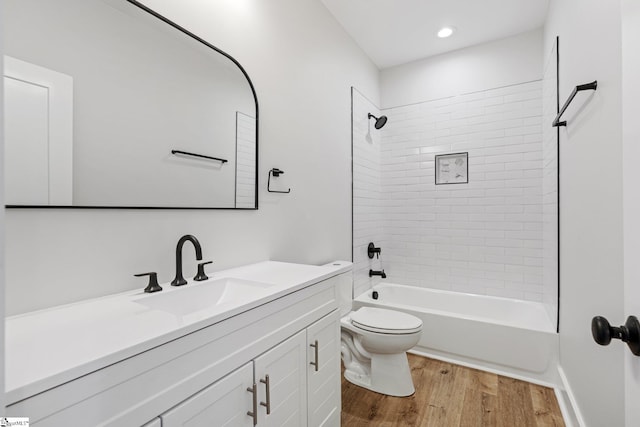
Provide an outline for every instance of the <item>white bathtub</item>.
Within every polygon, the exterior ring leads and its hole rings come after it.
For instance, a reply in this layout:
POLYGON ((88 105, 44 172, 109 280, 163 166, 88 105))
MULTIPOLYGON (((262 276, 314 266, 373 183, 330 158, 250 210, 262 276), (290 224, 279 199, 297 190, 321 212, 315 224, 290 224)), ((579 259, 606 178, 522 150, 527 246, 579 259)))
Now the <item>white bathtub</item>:
POLYGON ((384 283, 354 299, 354 309, 364 306, 384 307, 409 313, 423 319, 423 336, 411 352, 553 387, 559 386, 558 369, 558 337, 544 307, 541 303, 444 291, 384 283), (378 300, 372 298, 372 291, 378 291, 378 300))

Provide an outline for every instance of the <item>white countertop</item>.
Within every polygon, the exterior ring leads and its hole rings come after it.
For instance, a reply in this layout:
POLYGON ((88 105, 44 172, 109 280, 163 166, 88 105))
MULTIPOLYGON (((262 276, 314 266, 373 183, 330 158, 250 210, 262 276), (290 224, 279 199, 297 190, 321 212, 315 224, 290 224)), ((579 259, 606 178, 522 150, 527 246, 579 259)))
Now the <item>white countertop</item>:
MULTIPOLYGON (((273 284, 266 295, 248 297, 248 301, 220 305, 185 316, 179 316, 164 311, 151 309, 134 301, 147 295, 140 289, 10 317, 6 318, 5 347, 5 387, 8 405, 152 348, 194 331, 214 324, 290 293, 351 269, 351 262, 339 261, 321 266, 266 261, 215 273, 210 276, 212 280, 228 277, 273 284)), ((207 283, 190 281, 183 287, 173 287, 166 283, 162 284, 162 295, 207 283)))

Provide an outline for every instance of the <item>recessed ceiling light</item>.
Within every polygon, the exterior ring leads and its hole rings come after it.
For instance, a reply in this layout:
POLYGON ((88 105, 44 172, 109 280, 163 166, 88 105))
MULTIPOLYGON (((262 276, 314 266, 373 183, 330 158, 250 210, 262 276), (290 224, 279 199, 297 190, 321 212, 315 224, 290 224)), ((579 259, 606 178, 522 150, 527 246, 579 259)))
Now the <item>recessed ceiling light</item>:
POLYGON ((438 31, 437 36, 440 38, 445 38, 450 36, 454 33, 455 29, 454 27, 443 27, 438 31))

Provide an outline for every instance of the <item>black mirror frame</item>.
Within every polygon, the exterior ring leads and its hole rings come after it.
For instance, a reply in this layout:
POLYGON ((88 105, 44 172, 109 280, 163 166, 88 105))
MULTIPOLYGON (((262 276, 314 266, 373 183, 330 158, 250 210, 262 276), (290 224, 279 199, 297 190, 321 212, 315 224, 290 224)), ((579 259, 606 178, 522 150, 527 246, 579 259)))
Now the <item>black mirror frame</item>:
POLYGON ((158 19, 222 55, 234 63, 242 73, 246 79, 250 87, 254 99, 255 107, 256 132, 255 137, 255 150, 256 154, 255 159, 255 199, 253 208, 221 207, 178 207, 134 206, 84 206, 62 205, 6 205, 5 208, 20 209, 95 209, 136 209, 171 210, 258 210, 259 181, 258 177, 259 155, 259 109, 258 100, 255 88, 247 72, 237 60, 227 53, 211 44, 188 30, 139 2, 136 0, 124 0, 158 19))

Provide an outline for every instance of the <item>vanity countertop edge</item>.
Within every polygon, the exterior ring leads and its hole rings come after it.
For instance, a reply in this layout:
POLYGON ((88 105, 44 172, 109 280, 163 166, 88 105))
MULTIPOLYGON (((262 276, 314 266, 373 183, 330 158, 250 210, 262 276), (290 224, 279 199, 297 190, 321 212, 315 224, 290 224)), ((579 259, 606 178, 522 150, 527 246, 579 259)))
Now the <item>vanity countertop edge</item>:
MULTIPOLYGON (((5 384, 7 404, 12 404, 156 347, 196 331, 213 325, 289 294, 351 270, 352 262, 338 261, 319 266, 272 261, 266 261, 217 272, 211 275, 211 279, 232 278, 274 283, 271 292, 246 304, 236 305, 222 311, 197 313, 193 316, 178 316, 158 310, 147 308, 134 302, 145 295, 141 290, 129 291, 5 318, 5 384)), ((167 292, 180 292, 182 288, 174 288, 165 283, 167 292)), ((191 281, 185 286, 199 286, 191 281)))

